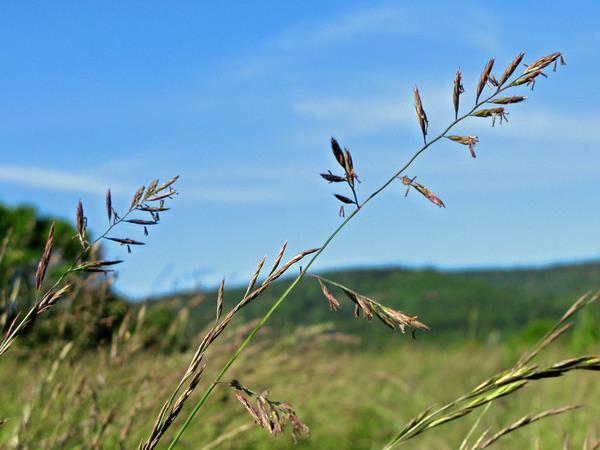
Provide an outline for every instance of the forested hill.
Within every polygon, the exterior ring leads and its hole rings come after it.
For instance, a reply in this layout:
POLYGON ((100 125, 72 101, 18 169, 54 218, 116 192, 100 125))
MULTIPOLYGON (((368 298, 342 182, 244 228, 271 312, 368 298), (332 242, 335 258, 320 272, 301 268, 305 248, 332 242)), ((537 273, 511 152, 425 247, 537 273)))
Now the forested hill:
MULTIPOLYGON (((328 273, 324 275, 380 302, 414 315, 431 327, 432 333, 423 339, 446 338, 484 337, 494 334, 498 335, 521 334, 528 330, 557 319, 572 302, 586 290, 600 290, 600 263, 595 262, 528 269, 462 271, 447 272, 428 269, 417 270, 398 268, 350 270, 328 273)), ((307 277, 280 308, 269 322, 273 330, 284 330, 296 325, 333 322, 337 330, 356 334, 377 342, 394 334, 388 328, 374 324, 367 324, 364 319, 354 320, 352 306, 340 291, 338 297, 342 302, 342 309, 336 313, 331 312, 316 281, 307 277)), ((154 313, 175 311, 187 305, 190 309, 190 327, 195 332, 214 318, 216 293, 209 292, 202 294, 191 294, 155 299, 149 302, 154 313)), ((260 317, 290 282, 283 280, 245 309, 242 315, 247 319, 260 317)), ((242 291, 234 289, 225 291, 225 307, 231 306, 242 295, 242 291)), ((597 303, 590 311, 597 317, 600 309, 597 303)))

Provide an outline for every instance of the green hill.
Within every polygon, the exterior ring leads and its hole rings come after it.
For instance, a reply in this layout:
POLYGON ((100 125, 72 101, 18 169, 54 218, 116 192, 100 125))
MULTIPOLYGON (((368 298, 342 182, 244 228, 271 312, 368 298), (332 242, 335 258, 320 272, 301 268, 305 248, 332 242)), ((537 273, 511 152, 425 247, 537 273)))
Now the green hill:
MULTIPOLYGON (((324 275, 380 302, 414 315, 431 327, 432 332, 418 339, 443 339, 486 338, 491 335, 502 336, 518 334, 543 322, 556 320, 575 299, 586 291, 600 289, 600 263, 595 262, 530 269, 455 271, 422 270, 398 268, 349 270, 328 273, 324 275)), ((294 326, 333 321, 337 330, 358 335, 369 341, 376 343, 393 336, 393 332, 377 324, 366 324, 364 319, 356 320, 352 315, 353 307, 348 303, 343 303, 341 311, 334 313, 330 311, 316 281, 307 277, 279 309, 269 323, 273 331, 284 332, 294 326)), ((190 330, 195 333, 214 318, 216 292, 207 292, 154 299, 149 302, 150 310, 157 316, 170 311, 172 314, 186 305, 190 308, 190 330)), ((282 280, 243 310, 242 316, 248 321, 263 314, 288 285, 289 281, 282 280)), ((233 305, 243 292, 239 289, 230 289, 225 291, 225 308, 233 305)), ((340 293, 340 301, 345 297, 340 293)), ((597 307, 592 314, 599 312, 597 307)))

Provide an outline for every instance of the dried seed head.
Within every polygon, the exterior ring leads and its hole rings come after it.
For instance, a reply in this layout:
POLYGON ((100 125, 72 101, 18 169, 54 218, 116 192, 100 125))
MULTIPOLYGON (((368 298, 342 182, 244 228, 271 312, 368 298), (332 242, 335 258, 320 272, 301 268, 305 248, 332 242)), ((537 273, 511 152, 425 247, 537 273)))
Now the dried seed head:
POLYGON ((104 238, 121 244, 122 245, 128 245, 126 246, 133 245, 146 245, 144 244, 146 243, 127 238, 121 238, 108 237, 104 238))
POLYGON ((53 247, 54 239, 54 223, 52 223, 49 232, 45 247, 41 258, 38 265, 35 277, 35 285, 36 291, 40 289, 44 278, 51 255, 53 247))
POLYGON ((130 209, 132 209, 139 204, 140 201, 144 193, 145 187, 146 186, 141 186, 135 193, 132 199, 131 206, 130 204, 130 209))
POLYGON ((408 177, 404 176, 401 179, 403 184, 408 186, 407 193, 408 195, 408 189, 412 187, 434 204, 440 207, 445 207, 445 205, 441 199, 432 193, 429 189, 417 182, 415 182, 416 177, 412 178, 412 179, 408 177))
POLYGON ((140 225, 144 225, 145 226, 150 225, 154 225, 158 224, 158 222, 153 220, 132 219, 131 219, 124 220, 124 222, 140 225))
POLYGON ((527 97, 525 96, 513 96, 509 97, 504 97, 495 99, 490 101, 490 103, 499 104, 509 104, 518 103, 523 101, 527 99, 527 97))
POLYGON ((345 169, 345 161, 344 154, 338 142, 335 138, 331 137, 331 146, 334 156, 341 167, 345 169))
POLYGON ((335 197, 340 201, 345 204, 355 204, 355 201, 345 196, 338 194, 334 194, 335 197))
POLYGON ((445 137, 449 139, 460 144, 469 146, 469 150, 471 154, 471 155, 474 159, 476 156, 475 151, 474 153, 474 148, 478 141, 478 137, 476 136, 463 136, 451 135, 445 137))
POLYGON ((455 112, 455 119, 459 118, 458 117, 459 105, 460 99, 460 95, 464 93, 464 88, 462 84, 462 77, 461 70, 458 68, 454 82, 453 95, 453 101, 455 112))
POLYGON ((353 161, 350 153, 348 149, 344 147, 344 162, 345 166, 346 178, 348 182, 351 186, 354 186, 354 181, 356 177, 356 174, 354 170, 353 161))
POLYGON ((85 247, 85 237, 86 219, 84 215, 83 206, 81 199, 78 203, 76 215, 76 227, 79 239, 81 244, 85 247))
POLYGON ((155 189, 155 193, 158 193, 164 190, 172 185, 178 180, 180 176, 178 175, 171 179, 155 189))
POLYGON ((491 73, 488 77, 487 84, 491 86, 493 88, 497 88, 499 87, 499 83, 496 79, 491 73))
POLYGON ((346 178, 341 176, 335 175, 330 171, 326 172, 328 173, 322 173, 319 175, 330 183, 346 182, 346 178))
POLYGON ((106 195, 106 206, 107 214, 109 222, 111 221, 112 217, 113 208, 112 207, 112 198, 110 189, 108 189, 106 195))
POLYGON ((413 185, 412 184, 413 182, 416 177, 412 179, 406 176, 403 176, 401 179, 402 183, 407 186, 413 185))
POLYGON ((476 103, 477 103, 485 85, 488 81, 494 64, 494 58, 491 58, 486 65, 484 69, 481 74, 477 87, 476 94, 476 103))
POLYGON ((155 191, 158 184, 158 179, 154 179, 149 185, 144 195, 144 200, 148 198, 156 193, 156 191, 155 191))
POLYGON ((223 308, 224 287, 225 283, 225 279, 223 278, 219 286, 218 291, 217 298, 216 319, 217 323, 219 321, 223 308))
POLYGON ((281 248, 280 249, 275 259, 272 267, 269 273, 269 276, 273 274, 279 266, 284 255, 285 251, 287 247, 288 241, 285 241, 281 248))
POLYGON ((333 311, 338 311, 340 307, 340 303, 330 291, 324 283, 319 279, 319 283, 321 288, 324 295, 328 301, 330 309, 333 311))
POLYGON ((319 280, 322 289, 326 297, 333 297, 324 284, 330 284, 342 290, 345 294, 354 304, 354 315, 357 319, 362 311, 364 317, 369 320, 375 316, 390 328, 404 332, 407 326, 416 329, 428 330, 427 326, 417 320, 417 318, 383 305, 344 286, 338 283, 323 278, 318 276, 314 276, 319 280))
POLYGON ((62 297, 68 292, 72 285, 68 283, 61 288, 57 290, 50 290, 40 301, 37 306, 37 310, 36 314, 38 315, 42 314, 49 309, 62 297))
POLYGON ((428 126, 428 120, 425 111, 424 111, 419 91, 416 86, 414 89, 414 96, 415 110, 416 114, 423 136, 424 142, 426 142, 426 138, 428 126))
POLYGON ((530 72, 518 78, 509 85, 509 87, 519 86, 524 84, 531 85, 532 91, 535 84, 535 79, 540 75, 545 76, 542 71, 543 70, 538 70, 536 71, 530 72))
MULTIPOLYGON (((526 74, 540 70, 542 70, 546 67, 553 63, 560 62, 561 66, 566 64, 561 53, 562 52, 556 52, 541 58, 536 61, 527 67, 523 73, 526 74)), ((556 70, 556 63, 554 68, 556 70)))
POLYGON ((494 126, 496 119, 499 118, 501 124, 503 120, 508 122, 507 116, 508 114, 503 107, 499 107, 495 108, 485 109, 479 110, 471 114, 472 116, 477 117, 492 117, 492 126, 494 126))
POLYGON ((521 62, 525 54, 526 53, 522 52, 520 54, 516 56, 514 60, 508 66, 500 79, 498 83, 498 87, 501 88, 503 84, 507 81, 517 68, 521 62))

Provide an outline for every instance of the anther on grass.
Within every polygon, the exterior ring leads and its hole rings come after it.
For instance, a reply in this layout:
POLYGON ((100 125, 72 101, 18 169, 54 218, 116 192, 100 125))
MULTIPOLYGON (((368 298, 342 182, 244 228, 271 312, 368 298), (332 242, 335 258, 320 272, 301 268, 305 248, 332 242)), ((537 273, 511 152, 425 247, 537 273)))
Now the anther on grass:
POLYGON ((324 295, 328 301, 330 309, 335 312, 339 310, 340 308, 340 303, 330 291, 326 285, 321 279, 318 279, 321 289, 324 295))
POLYGON ((477 158, 474 150, 475 145, 478 143, 478 136, 466 136, 450 135, 444 137, 458 143, 464 145, 468 146, 472 158, 477 158))
POLYGON ((408 187, 404 196, 407 196, 411 187, 413 188, 431 202, 437 206, 441 207, 445 207, 444 202, 427 188, 421 184, 415 181, 416 177, 410 178, 404 175, 401 179, 402 183, 408 187))
POLYGON ((508 114, 503 107, 499 107, 495 108, 483 109, 475 111, 471 115, 474 117, 479 117, 483 118, 490 117, 492 118, 492 126, 494 126, 497 118, 502 125, 503 120, 508 122, 508 114))
POLYGON ((560 65, 566 65, 563 56, 561 52, 556 52, 541 58, 537 60, 533 63, 526 67, 523 73, 526 74, 542 70, 554 62, 554 66, 553 70, 556 71, 557 64, 560 63, 560 65))

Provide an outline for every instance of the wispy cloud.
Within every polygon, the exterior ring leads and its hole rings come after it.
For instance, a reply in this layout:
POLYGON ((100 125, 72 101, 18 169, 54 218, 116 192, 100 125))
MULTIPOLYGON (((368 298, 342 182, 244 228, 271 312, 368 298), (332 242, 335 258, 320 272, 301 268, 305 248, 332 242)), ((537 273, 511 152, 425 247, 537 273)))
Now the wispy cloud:
POLYGON ((192 201, 197 201, 205 203, 223 203, 236 204, 261 203, 284 199, 286 196, 285 192, 275 187, 269 188, 226 187, 218 188, 211 187, 211 188, 194 187, 193 189, 186 189, 183 191, 185 195, 185 199, 192 201))
POLYGON ((409 15, 399 8, 387 6, 379 6, 372 9, 357 11, 340 15, 329 20, 292 29, 275 38, 271 43, 272 46, 284 49, 323 43, 332 43, 368 34, 393 32, 406 34, 418 32, 417 22, 410 19, 409 15))
MULTIPOLYGON (((363 135, 403 127, 417 127, 411 89, 401 94, 395 89, 390 89, 386 95, 371 96, 367 98, 347 97, 340 96, 336 97, 319 96, 317 95, 297 100, 291 104, 292 111, 314 121, 320 125, 348 136, 363 135)), ((426 89, 424 99, 428 116, 432 118, 451 113, 451 107, 449 103, 449 95, 447 91, 426 89)))
POLYGON ((9 184, 40 188, 63 192, 74 192, 94 194, 104 194, 108 185, 115 194, 123 194, 131 191, 131 187, 87 174, 73 172, 56 169, 39 167, 24 165, 0 165, 0 182, 9 184))
MULTIPOLYGON (((502 129, 504 136, 517 137, 521 140, 532 140, 546 142, 581 144, 600 144, 600 135, 596 132, 600 127, 600 115, 594 114, 584 117, 579 117, 575 114, 549 112, 537 108, 537 110, 530 110, 525 113, 515 112, 513 117, 509 116, 510 122, 502 129)), ((481 133, 486 133, 490 127, 489 121, 479 120, 468 125, 475 131, 481 133)))
MULTIPOLYGON (((114 195, 129 195, 135 191, 137 186, 133 184, 129 185, 92 175, 56 169, 23 165, 0 165, 0 183, 23 186, 59 192, 103 195, 109 186, 114 195)), ((257 188, 245 186, 202 187, 188 184, 185 189, 185 199, 206 203, 252 203, 279 200, 286 197, 285 190, 280 186, 273 186, 265 188, 257 188)))

